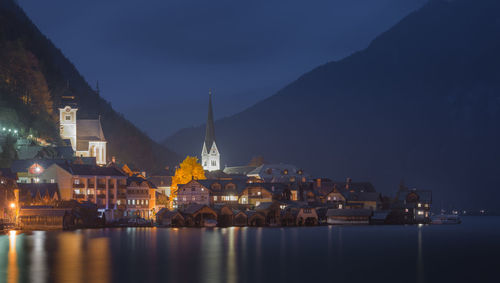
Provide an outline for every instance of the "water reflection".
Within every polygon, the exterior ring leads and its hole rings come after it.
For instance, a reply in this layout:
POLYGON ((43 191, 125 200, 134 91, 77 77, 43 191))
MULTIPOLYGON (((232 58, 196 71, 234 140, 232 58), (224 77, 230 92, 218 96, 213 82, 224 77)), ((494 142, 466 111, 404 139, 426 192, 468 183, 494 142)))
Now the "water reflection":
POLYGON ((45 244, 46 235, 46 231, 34 231, 33 234, 33 248, 30 255, 31 260, 30 275, 31 282, 38 283, 42 283, 47 282, 47 275, 48 277, 47 270, 48 269, 47 262, 47 255, 44 244, 45 244))
POLYGON ((228 227, 229 233, 228 237, 227 258, 227 274, 226 278, 227 278, 226 282, 233 283, 237 282, 237 274, 236 249, 236 245, 238 234, 238 229, 240 228, 233 227, 229 228, 228 227))
POLYGON ((74 283, 82 282, 82 265, 83 261, 81 244, 82 246, 82 235, 74 233, 61 233, 58 237, 58 242, 59 242, 56 259, 56 265, 57 269, 56 276, 56 280, 59 282, 76 282, 74 283))
POLYGON ((109 238, 96 238, 89 240, 88 246, 88 253, 86 265, 88 266, 88 271, 86 274, 88 278, 87 282, 105 283, 110 281, 111 260, 109 252, 109 238))
POLYGON ((7 280, 8 283, 13 283, 18 282, 19 273, 18 268, 17 260, 16 239, 17 238, 16 231, 10 231, 9 234, 9 246, 8 259, 7 280))

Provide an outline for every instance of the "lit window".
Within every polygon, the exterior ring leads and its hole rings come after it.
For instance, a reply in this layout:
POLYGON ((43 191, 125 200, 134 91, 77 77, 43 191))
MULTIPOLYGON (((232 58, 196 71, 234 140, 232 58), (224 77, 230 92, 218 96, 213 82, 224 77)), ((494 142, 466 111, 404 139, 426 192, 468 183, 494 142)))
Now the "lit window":
POLYGON ((121 200, 117 200, 117 205, 120 205, 121 204, 121 200))
POLYGON ((55 183, 55 179, 50 179, 50 183, 55 183))
POLYGON ((194 195, 192 198, 192 201, 195 201, 196 199, 196 197, 194 195))
POLYGON ((80 181, 79 179, 75 179, 74 182, 74 184, 78 185, 79 184, 80 184, 79 180, 80 181))
POLYGON ((341 209, 343 208, 343 205, 341 204, 339 204, 338 208, 341 209))
POLYGON ((183 201, 186 201, 188 199, 185 197, 183 197, 183 201))
POLYGON ((331 197, 328 197, 328 200, 331 200, 331 197))
POLYGON ((132 204, 131 203, 131 200, 129 200, 131 199, 127 200, 128 205, 132 204))
POLYGON ((75 194, 80 194, 80 190, 78 189, 76 189, 74 190, 75 194))
POLYGON ((418 211, 418 213, 417 211, 418 215, 423 215, 425 213, 422 211, 418 211))
POLYGON ((258 190, 257 195, 259 195, 260 197, 261 193, 260 190, 259 192, 258 190))
POLYGON ((149 201, 148 200, 145 201, 147 206, 148 204, 149 206, 149 201))
POLYGON ((418 203, 418 206, 419 208, 423 206, 422 205, 421 203, 418 203))
POLYGON ((217 201, 218 197, 216 196, 213 197, 214 201, 217 201))
POLYGON ((132 200, 132 205, 135 205, 135 200, 136 199, 132 200))

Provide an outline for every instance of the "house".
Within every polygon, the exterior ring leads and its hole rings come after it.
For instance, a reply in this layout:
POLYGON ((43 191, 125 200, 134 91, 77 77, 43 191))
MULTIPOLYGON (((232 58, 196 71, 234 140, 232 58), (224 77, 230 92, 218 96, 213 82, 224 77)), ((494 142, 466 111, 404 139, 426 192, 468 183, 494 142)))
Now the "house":
POLYGON ((369 209, 328 209, 326 215, 328 224, 369 224, 370 218, 373 212, 369 209))
POLYGON ((401 187, 396 196, 396 204, 398 209, 402 210, 403 218, 404 223, 412 224, 417 223, 430 223, 430 219, 431 213, 430 213, 432 201, 432 191, 413 189, 409 189, 405 187, 401 187))
POLYGON ((210 201, 211 205, 229 205, 232 207, 237 206, 239 203, 241 192, 245 189, 246 183, 244 180, 199 180, 198 182, 205 187, 209 189, 210 201))
POLYGON ((182 214, 185 220, 185 225, 191 227, 195 226, 197 227, 201 227, 205 225, 205 220, 217 220, 218 216, 215 210, 206 205, 200 204, 191 204, 180 210, 179 210, 182 214))
POLYGON ((155 193, 156 188, 153 183, 142 177, 133 176, 128 178, 127 179, 126 196, 120 195, 120 198, 125 197, 124 204, 126 205, 126 209, 125 216, 135 216, 147 219, 151 219, 153 216, 153 209, 155 205, 155 198, 151 198, 155 193))
POLYGON ((174 176, 166 175, 154 175, 149 177, 149 181, 151 181, 156 187, 158 192, 160 192, 169 197, 171 192, 172 178, 174 176))
POLYGON ((247 226, 248 224, 248 218, 247 214, 243 211, 233 211, 233 225, 242 227, 243 226, 247 226))
POLYGON ((349 191, 343 193, 346 203, 346 206, 353 208, 357 208, 370 209, 374 211, 378 209, 382 200, 380 193, 374 192, 353 192, 349 191))
POLYGON ((296 225, 301 226, 303 225, 310 226, 318 225, 319 221, 319 219, 315 208, 305 206, 307 207, 302 207, 298 208, 298 212, 296 218, 296 225))
POLYGON ((265 202, 272 202, 273 198, 273 194, 264 186, 260 183, 249 183, 242 191, 240 194, 239 203, 251 206, 257 206, 265 202))
POLYGON ((192 180, 186 184, 178 185, 177 198, 177 205, 179 208, 188 206, 192 204, 205 205, 210 205, 210 190, 197 180, 192 180))
POLYGON ((264 202, 255 207, 255 210, 265 216, 265 222, 267 225, 274 226, 280 224, 281 208, 282 203, 278 201, 273 201, 269 202, 264 202))
POLYGON ((180 227, 184 226, 184 222, 185 220, 182 214, 178 211, 177 210, 171 211, 165 208, 162 208, 156 215, 156 219, 157 223, 161 226, 170 227, 180 227))
POLYGON ((335 187, 334 187, 330 192, 325 195, 325 202, 330 206, 332 206, 336 208, 343 208, 346 202, 346 199, 342 193, 335 187))

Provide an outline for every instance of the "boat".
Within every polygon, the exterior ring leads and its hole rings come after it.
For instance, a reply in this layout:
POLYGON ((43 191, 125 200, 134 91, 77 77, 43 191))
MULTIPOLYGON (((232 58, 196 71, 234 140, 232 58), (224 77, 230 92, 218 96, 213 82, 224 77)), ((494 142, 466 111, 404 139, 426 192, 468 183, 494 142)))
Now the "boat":
POLYGON ((460 224, 461 222, 461 218, 457 215, 436 215, 431 217, 431 223, 434 224, 460 224))
POLYGON ((206 220, 204 220, 204 225, 202 226, 207 227, 216 227, 217 223, 217 221, 216 220, 208 219, 206 220))

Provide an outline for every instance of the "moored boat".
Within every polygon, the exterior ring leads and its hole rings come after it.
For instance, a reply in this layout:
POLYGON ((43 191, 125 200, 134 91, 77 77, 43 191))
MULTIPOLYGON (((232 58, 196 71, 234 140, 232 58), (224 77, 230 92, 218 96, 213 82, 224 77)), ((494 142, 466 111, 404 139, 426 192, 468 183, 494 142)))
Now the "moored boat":
POLYGON ((208 219, 206 220, 204 220, 204 225, 202 226, 207 227, 216 227, 217 223, 217 221, 216 220, 208 219))

